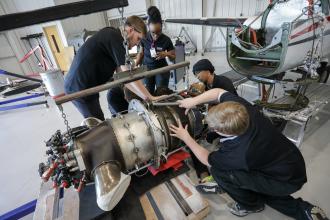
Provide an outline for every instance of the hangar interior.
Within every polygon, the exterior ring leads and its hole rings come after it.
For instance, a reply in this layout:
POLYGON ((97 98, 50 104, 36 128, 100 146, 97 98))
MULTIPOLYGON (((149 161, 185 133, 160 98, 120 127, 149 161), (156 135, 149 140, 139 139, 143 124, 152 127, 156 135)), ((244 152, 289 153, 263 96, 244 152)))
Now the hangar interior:
MULTIPOLYGON (((227 193, 203 193, 197 190, 200 180, 194 168, 193 153, 185 143, 170 135, 170 124, 181 122, 189 125, 188 131, 198 143, 210 152, 218 150, 219 137, 209 143, 202 136, 207 130, 206 118, 208 114, 208 107, 198 107, 186 116, 177 103, 184 98, 197 96, 192 93, 203 94, 205 86, 194 72, 194 64, 203 59, 208 59, 213 65, 215 75, 224 76, 231 80, 239 96, 256 106, 264 118, 270 118, 274 125, 302 154, 306 167, 307 183, 293 193, 293 197, 300 197, 314 205, 322 208, 325 214, 330 215, 329 167, 330 145, 330 88, 328 59, 330 55, 330 30, 329 1, 289 0, 173 0, 91 0, 0 0, 0 113, 1 121, 0 144, 0 174, 2 181, 0 192, 0 219, 242 219, 228 211, 228 204, 234 201, 227 193), (126 18, 135 15, 141 18, 150 30, 147 11, 150 6, 157 6, 162 17, 162 33, 170 38, 176 55, 166 66, 153 69, 140 67, 136 69, 128 61, 136 60, 141 48, 135 46, 126 51, 125 64, 130 66, 122 76, 119 71, 114 75, 113 81, 87 88, 86 93, 80 91, 70 94, 64 90, 64 81, 72 68, 81 48, 105 27, 123 28, 126 18), (130 100, 128 110, 114 114, 109 109, 109 89, 164 72, 170 72, 168 87, 174 94, 156 101, 130 100), (77 98, 100 93, 99 104, 106 120, 92 119, 82 115, 71 101, 77 98), (56 180, 51 170, 58 175, 67 175, 69 186, 63 185, 64 180, 56 180), (55 165, 51 160, 58 155, 66 160, 63 166, 55 165), (62 142, 57 149, 52 147, 59 136, 62 142), (141 188, 143 192, 132 197, 131 193, 141 188), (174 156, 185 157, 177 162, 174 156), (60 136, 53 135, 60 129, 60 136), (202 83, 204 89, 198 90, 202 83)), ((266 205, 264 211, 247 215, 243 219, 293 219, 266 205)), ((91 50, 86 56, 96 52, 91 50)))

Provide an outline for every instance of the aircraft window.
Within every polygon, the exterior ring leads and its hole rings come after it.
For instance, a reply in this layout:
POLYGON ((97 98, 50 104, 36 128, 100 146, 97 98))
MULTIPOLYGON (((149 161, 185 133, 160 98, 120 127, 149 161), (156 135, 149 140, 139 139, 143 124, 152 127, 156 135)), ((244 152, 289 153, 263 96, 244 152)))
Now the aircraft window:
MULTIPOLYGON (((281 27, 284 22, 291 22, 303 13, 304 8, 308 6, 308 1, 306 0, 290 0, 288 1, 281 1, 274 5, 274 6, 270 11, 267 17, 265 27, 265 41, 266 45, 271 43, 271 41, 273 37, 281 27)), ((303 15, 298 19, 307 19, 307 15, 303 15)))
MULTIPOLYGON (((282 23, 285 22, 290 22, 302 14, 304 8, 308 6, 308 1, 306 0, 289 0, 291 1, 282 2, 274 5, 274 6, 269 13, 268 18, 267 16, 266 26, 271 27, 277 28, 281 27, 282 23)), ((301 19, 306 19, 308 15, 304 15, 299 18, 301 19)))

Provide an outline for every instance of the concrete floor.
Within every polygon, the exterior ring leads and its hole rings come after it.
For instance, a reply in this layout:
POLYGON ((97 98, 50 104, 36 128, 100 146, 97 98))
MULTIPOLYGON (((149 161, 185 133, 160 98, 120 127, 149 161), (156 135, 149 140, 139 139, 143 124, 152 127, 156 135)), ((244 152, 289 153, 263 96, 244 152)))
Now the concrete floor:
MULTIPOLYGON (((36 106, 28 108, 6 112, 0 112, 1 125, 0 140, 0 175, 1 179, 0 196, 0 215, 37 198, 40 185, 40 179, 37 171, 39 163, 45 160, 45 147, 44 142, 58 129, 65 130, 65 126, 57 108, 52 100, 48 98, 50 105, 48 109, 43 106, 36 106)), ((330 215, 330 192, 329 188, 330 176, 330 140, 329 135, 330 125, 329 108, 318 117, 319 121, 313 129, 308 129, 303 143, 301 149, 306 162, 307 168, 308 181, 303 188, 295 196, 301 196, 305 199, 321 207, 330 215)), ((226 202, 231 199, 225 196, 212 195, 206 196, 211 206, 211 211, 207 219, 239 219, 226 211, 226 202)), ((210 59, 214 64, 218 74, 230 70, 223 52, 206 53, 204 57, 210 59)), ((271 208, 267 207, 263 212, 256 214, 251 214, 243 219, 260 219, 264 220, 271 219, 277 220, 289 219, 271 208)), ((82 120, 81 116, 71 103, 64 104, 64 110, 72 127, 78 126, 82 120)), ((242 96, 252 100, 255 96, 256 90, 253 83, 249 83, 246 89, 240 89, 242 96)), ((110 116, 108 111, 105 97, 105 93, 101 93, 101 104, 106 117, 110 116)), ((200 58, 200 55, 187 57, 192 64, 200 58)), ((31 215, 24 219, 32 219, 31 215)))

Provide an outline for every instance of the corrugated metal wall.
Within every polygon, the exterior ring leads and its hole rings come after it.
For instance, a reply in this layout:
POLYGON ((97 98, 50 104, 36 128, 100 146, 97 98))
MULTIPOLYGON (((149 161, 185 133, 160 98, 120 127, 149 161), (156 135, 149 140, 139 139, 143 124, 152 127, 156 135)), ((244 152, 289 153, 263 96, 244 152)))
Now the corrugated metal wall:
MULTIPOLYGON (((102 13, 95 13, 93 14, 80 16, 72 18, 41 24, 31 26, 18 29, 12 31, 8 31, 8 38, 18 60, 22 58, 30 49, 30 46, 26 42, 21 40, 20 38, 29 34, 33 34, 43 32, 43 27, 53 25, 57 25, 58 30, 61 37, 65 46, 67 46, 67 37, 71 34, 77 33, 81 33, 85 28, 89 30, 98 30, 106 26, 105 23, 105 18, 102 13)), ((40 8, 48 7, 56 5, 69 3, 72 2, 80 0, 28 0, 30 1, 22 0, 1 0, 0 4, 6 13, 13 13, 17 12, 34 10, 40 8)), ((22 64, 20 64, 24 73, 39 72, 40 68, 38 67, 36 58, 33 56, 22 64)), ((51 54, 51 51, 48 45, 47 41, 45 37, 43 37, 44 42, 47 50, 51 57, 53 65, 57 65, 51 54)), ((2 65, 6 64, 8 69, 8 65, 12 65, 12 62, 8 61, 2 65)), ((34 46, 38 45, 36 41, 32 40, 32 45, 34 46)), ((0 40, 4 41, 4 37, 0 40)))
MULTIPOLYGON (((85 29, 95 31, 101 29, 106 26, 105 22, 105 18, 102 12, 98 12, 100 13, 95 13, 88 15, 83 15, 62 20, 61 21, 64 32, 67 37, 72 34, 75 34, 80 33, 85 29)), ((64 4, 73 2, 77 1, 81 1, 79 0, 54 0, 56 6, 57 5, 64 4)))
MULTIPOLYGON (((124 14, 125 16, 138 15, 144 15, 146 14, 147 6, 147 1, 149 0, 128 0, 128 6, 124 8, 124 14)), ((120 16, 118 9, 112 9, 107 11, 107 16, 109 20, 119 18, 120 16)))
MULTIPOLYGON (((33 34, 43 32, 42 25, 34 25, 27 27, 21 28, 6 32, 7 41, 8 41, 12 49, 12 51, 15 55, 18 62, 30 49, 30 46, 25 42, 20 39, 20 38, 29 34, 33 34)), ((0 2, 3 12, 8 13, 6 14, 34 10, 40 8, 53 6, 54 4, 53 0, 29 0, 28 2, 25 0, 2 0, 0 2)), ((21 64, 18 63, 14 63, 7 61, 1 64, 8 70, 8 65, 20 65, 22 71, 17 73, 26 73, 24 74, 40 72, 40 70, 37 64, 35 57, 31 56, 28 60, 21 64)), ((53 25, 58 22, 51 22, 43 25, 53 25)), ((50 55, 50 49, 46 43, 46 49, 50 55)), ((38 44, 35 42, 30 42, 35 46, 38 44)), ((20 70, 16 67, 12 67, 11 69, 15 69, 20 70)), ((46 40, 44 37, 44 43, 46 40)), ((53 59, 53 63, 55 63, 53 59)), ((4 39, 1 40, 4 41, 4 39)))
MULTIPOLYGON (((0 49, 1 47, 0 54, 0 69, 2 69, 11 72, 21 73, 22 71, 21 67, 13 50, 8 40, 6 33, 0 33, 0 49)), ((1 78, 0 81, 2 80, 1 78)))
MULTIPOLYGON (((193 18, 202 17, 202 0, 152 0, 150 4, 157 6, 161 12, 163 18, 193 18)), ((198 46, 202 39, 201 37, 202 27, 193 25, 185 25, 185 28, 192 39, 198 46)), ((165 23, 164 32, 172 37, 177 36, 180 32, 182 25, 176 24, 165 23)))
MULTIPOLYGON (((0 33, 0 49, 1 47, 0 54, 0 69, 2 69, 13 72, 23 72, 20 65, 19 64, 16 56, 9 42, 8 37, 6 33, 0 33)), ((5 13, 0 3, 0 15, 6 14, 5 13)), ((4 81, 6 77, 2 77, 1 76, 0 81, 4 81)))

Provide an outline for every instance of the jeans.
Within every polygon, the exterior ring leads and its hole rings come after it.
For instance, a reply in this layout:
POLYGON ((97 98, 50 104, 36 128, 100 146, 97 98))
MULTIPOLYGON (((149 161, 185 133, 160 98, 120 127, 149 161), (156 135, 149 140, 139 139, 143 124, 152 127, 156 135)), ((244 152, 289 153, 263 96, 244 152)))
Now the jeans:
POLYGON ((265 204, 286 215, 301 220, 309 220, 305 212, 313 206, 311 204, 299 198, 293 198, 291 194, 299 190, 303 184, 294 184, 286 182, 282 182, 266 177, 260 173, 256 172, 234 171, 221 171, 211 168, 211 173, 219 186, 239 204, 243 208, 250 210, 257 208, 265 204))
POLYGON ((193 164, 194 167, 198 178, 201 178, 201 174, 204 173, 210 174, 207 166, 205 165, 201 162, 200 161, 191 150, 189 150, 193 164))
POLYGON ((95 98, 88 97, 87 99, 77 99, 72 101, 75 106, 78 110, 83 116, 84 118, 93 117, 97 118, 103 121, 104 119, 105 121, 104 115, 101 108, 98 95, 97 97, 96 95, 95 98))
POLYGON ((110 89, 107 94, 108 107, 111 113, 114 114, 124 111, 128 110, 128 102, 126 101, 123 89, 120 87, 117 87, 110 89))
MULTIPOLYGON (((153 95, 155 91, 155 87, 168 87, 170 76, 170 72, 167 73, 159 74, 155 76, 149 77, 144 79, 144 84, 145 82, 146 87, 151 94, 153 95)), ((148 70, 152 70, 152 68, 148 68, 148 70)))

